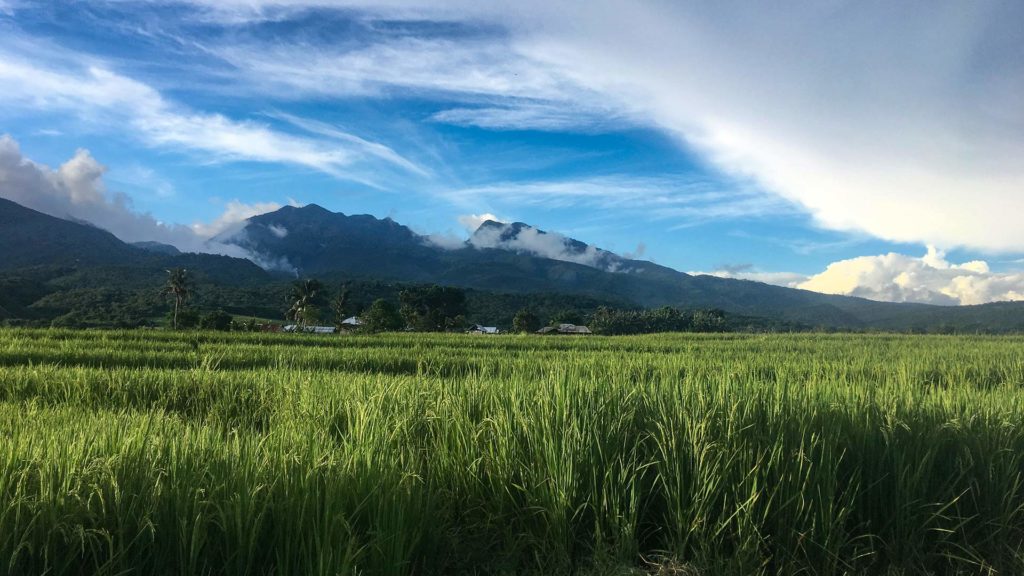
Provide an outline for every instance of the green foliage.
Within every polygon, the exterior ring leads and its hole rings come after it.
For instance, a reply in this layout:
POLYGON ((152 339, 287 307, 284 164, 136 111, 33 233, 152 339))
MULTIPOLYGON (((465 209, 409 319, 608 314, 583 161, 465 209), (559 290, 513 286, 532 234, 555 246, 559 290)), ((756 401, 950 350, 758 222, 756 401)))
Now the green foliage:
POLYGON ((531 333, 535 332, 541 327, 539 318, 529 309, 523 308, 517 312, 513 320, 513 331, 520 333, 531 333))
POLYGON ((199 327, 202 319, 198 309, 191 306, 184 306, 178 310, 176 321, 175 318, 175 312, 173 308, 167 312, 165 319, 165 325, 173 330, 176 322, 177 329, 182 330, 193 329, 199 327))
POLYGON ((466 303, 465 292, 459 288, 431 285, 432 286, 406 288, 399 293, 400 312, 407 325, 418 331, 429 332, 438 332, 461 329, 465 325, 466 303))
POLYGON ((1024 390, 1024 339, 992 337, 678 334, 603 338, 479 338, 454 334, 405 334, 290 337, 270 334, 0 329, 0 573, 9 574, 555 574, 878 574, 1024 574, 1020 543, 1024 534, 1024 390))
POLYGON ((383 299, 378 299, 372 304, 368 310, 362 317, 363 324, 361 329, 370 333, 387 332, 402 330, 406 326, 405 321, 396 306, 390 301, 383 299))
POLYGON ((330 306, 333 316, 334 326, 340 330, 342 321, 348 317, 351 305, 351 289, 349 283, 345 283, 340 286, 338 293, 331 301, 330 306))
POLYGON ((174 330, 184 326, 179 321, 179 316, 181 309, 191 296, 192 292, 192 280, 185 269, 179 267, 167 270, 167 278, 165 286, 162 291, 162 293, 171 297, 174 302, 173 312, 171 317, 172 321, 171 325, 174 330))
POLYGON ((590 321, 589 327, 594 333, 610 335, 646 334, 666 332, 720 332, 726 330, 726 315, 721 310, 703 310, 687 311, 669 307, 664 307, 653 310, 618 310, 602 307, 595 312, 590 321))
POLYGON ((317 279, 306 279, 294 281, 289 297, 289 308, 286 313, 285 318, 302 326, 313 323, 319 318, 319 312, 316 305, 321 299, 322 284, 317 279))
POLYGON ((565 323, 572 324, 581 325, 585 323, 585 316, 577 309, 571 308, 567 308, 559 311, 550 317, 549 325, 556 325, 565 323))
POLYGON ((201 318, 199 323, 199 327, 206 330, 229 331, 232 327, 233 317, 222 310, 217 310, 208 313, 201 318))

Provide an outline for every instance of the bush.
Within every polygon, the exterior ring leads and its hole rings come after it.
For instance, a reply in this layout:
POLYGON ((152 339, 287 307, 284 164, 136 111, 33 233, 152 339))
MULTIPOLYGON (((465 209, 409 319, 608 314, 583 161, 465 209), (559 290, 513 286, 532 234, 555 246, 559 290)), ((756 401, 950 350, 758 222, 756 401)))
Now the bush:
MULTIPOLYGON (((222 310, 218 310, 204 315, 199 324, 202 329, 206 330, 229 331, 231 328, 233 317, 222 310)), ((179 324, 181 320, 179 313, 179 324)))

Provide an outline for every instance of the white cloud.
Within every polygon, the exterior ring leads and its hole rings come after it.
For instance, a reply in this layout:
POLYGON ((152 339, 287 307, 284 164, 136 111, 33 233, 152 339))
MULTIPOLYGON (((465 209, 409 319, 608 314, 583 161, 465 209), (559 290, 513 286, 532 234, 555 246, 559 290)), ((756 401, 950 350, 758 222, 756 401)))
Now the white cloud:
POLYGON ((860 297, 878 301, 923 303, 945 305, 972 305, 990 302, 1024 300, 1024 272, 993 273, 986 261, 974 260, 958 264, 949 262, 943 252, 930 246, 924 256, 916 257, 895 253, 881 255, 856 257, 831 263, 820 273, 809 276, 796 273, 759 271, 751 265, 724 266, 713 272, 691 272, 691 274, 707 274, 720 277, 750 280, 825 293, 860 297))
POLYGON ((237 200, 230 201, 221 215, 211 223, 198 222, 188 226, 161 223, 148 214, 136 212, 128 196, 108 190, 104 181, 106 170, 87 150, 78 150, 73 157, 56 169, 33 162, 23 156, 18 143, 9 136, 3 134, 0 138, 0 196, 37 211, 56 217, 87 222, 108 231, 126 242, 155 241, 173 245, 184 251, 224 254, 251 259, 267 268, 279 268, 283 265, 246 251, 237 246, 222 243, 212 238, 219 235, 232 235, 243 227, 246 218, 281 208, 277 203, 246 204, 237 200))
POLYGON ((268 226, 271 233, 278 238, 284 238, 288 235, 288 231, 286 227, 279 225, 273 225, 268 226))
POLYGON ((399 155, 389 147, 349 134, 325 124, 288 116, 286 120, 317 138, 299 136, 276 130, 265 124, 247 120, 234 120, 223 115, 194 111, 166 99, 154 88, 95 64, 31 62, 15 53, 0 51, 0 81, 6 88, 0 92, 0 100, 9 110, 21 108, 36 111, 56 110, 71 113, 101 132, 113 126, 124 129, 148 145, 202 153, 205 161, 252 161, 291 164, 311 168, 339 178, 374 184, 359 168, 360 164, 375 158, 410 171, 422 173, 422 169, 399 155))
POLYGON ((244 227, 247 219, 254 216, 274 211, 282 207, 276 202, 245 203, 236 199, 228 202, 223 213, 215 221, 208 223, 196 223, 191 226, 194 233, 200 238, 211 239, 219 236, 223 238, 229 237, 244 227))
POLYGON ((626 212, 648 219, 666 219, 680 222, 679 226, 692 225, 720 219, 753 218, 792 213, 794 209, 791 204, 774 196, 740 184, 725 190, 721 185, 679 177, 633 177, 620 175, 564 180, 507 182, 444 191, 441 195, 454 203, 461 205, 479 205, 483 203, 509 206, 540 205, 552 208, 564 208, 588 206, 622 213, 626 212))
POLYGON ((746 263, 742 264, 728 264, 720 266, 711 272, 693 271, 687 273, 693 275, 707 275, 725 278, 747 280, 788 287, 795 288, 808 279, 806 275, 788 272, 775 272, 758 270, 753 264, 746 263))
POLYGON ((243 72, 246 78, 287 97, 318 95, 327 96, 387 96, 407 91, 470 95, 481 97, 521 98, 529 102, 540 100, 563 100, 580 92, 580 88, 534 60, 515 53, 515 47, 497 38, 474 39, 422 38, 404 36, 349 48, 295 43, 280 43, 269 45, 231 45, 212 49, 217 55, 243 72))
POLYGON ((617 259, 614 255, 590 245, 581 250, 573 247, 569 238, 554 232, 544 232, 529 226, 520 228, 516 234, 505 234, 509 228, 505 226, 496 226, 479 229, 470 237, 469 242, 473 247, 480 249, 492 248, 530 254, 544 258, 571 262, 608 270, 613 264, 617 265, 617 259))
POLYGON ((957 264, 948 262, 943 252, 929 246, 928 253, 919 258, 893 253, 875 256, 865 256, 832 263, 822 273, 812 276, 797 287, 820 292, 858 296, 878 300, 901 302, 919 302, 939 304, 978 304, 995 301, 1024 300, 1024 273, 994 273, 985 261, 978 260, 957 264))
POLYGON ((601 2, 436 3, 395 1, 369 5, 365 2, 235 1, 222 11, 282 16, 307 5, 363 9, 379 17, 431 19, 497 26, 503 33, 455 39, 397 37, 352 50, 281 44, 220 51, 249 77, 301 93, 389 95, 397 91, 435 91, 483 101, 439 112, 434 119, 483 127, 567 129, 576 117, 584 126, 602 112, 655 126, 673 135, 727 173, 748 178, 810 212, 821 225, 833 229, 864 232, 888 240, 1004 251, 1024 249, 1024 230, 1017 215, 1024 212, 1024 146, 1024 53, 1023 4, 1000 2, 947 2, 922 10, 908 4, 832 3, 756 6, 734 3, 639 3, 612 0, 601 2))
POLYGON ((422 236, 425 243, 429 245, 447 250, 456 250, 466 247, 466 240, 451 232, 445 233, 430 234, 422 236))
POLYGON ((471 233, 477 230, 481 224, 487 221, 493 221, 502 223, 506 223, 507 221, 491 213, 484 213, 482 214, 472 214, 462 215, 457 218, 458 222, 469 232, 471 233))
POLYGON ((620 125, 630 120, 614 109, 601 109, 598 105, 570 107, 563 103, 521 101, 499 106, 459 107, 444 110, 432 115, 431 119, 437 122, 462 126, 472 126, 494 130, 528 130, 561 131, 600 130, 620 125))
POLYGON ((41 212, 61 218, 83 220, 110 231, 125 241, 153 240, 178 245, 184 239, 190 239, 193 235, 187 227, 161 225, 151 216, 134 212, 130 200, 126 195, 107 192, 103 178, 106 168, 97 162, 87 150, 78 150, 73 157, 56 169, 34 163, 22 156, 18 143, 8 136, 0 136, 0 196, 41 212))

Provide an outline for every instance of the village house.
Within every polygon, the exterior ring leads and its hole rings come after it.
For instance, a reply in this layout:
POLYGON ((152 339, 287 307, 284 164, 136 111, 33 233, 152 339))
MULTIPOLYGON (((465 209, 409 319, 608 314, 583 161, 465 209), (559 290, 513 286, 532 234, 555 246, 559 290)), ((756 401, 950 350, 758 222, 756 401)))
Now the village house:
POLYGON ((593 333, 587 326, 578 326, 573 324, 563 323, 556 326, 550 326, 542 328, 535 333, 540 334, 555 334, 578 335, 588 335, 593 333))

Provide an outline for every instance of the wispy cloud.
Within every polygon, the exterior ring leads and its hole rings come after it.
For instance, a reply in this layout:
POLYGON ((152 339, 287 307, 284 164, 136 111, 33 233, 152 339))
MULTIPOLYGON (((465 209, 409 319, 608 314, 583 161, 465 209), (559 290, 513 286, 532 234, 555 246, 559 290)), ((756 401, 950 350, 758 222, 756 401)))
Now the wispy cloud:
POLYGON ((754 281, 792 288, 796 288, 807 280, 807 276, 798 273, 788 272, 776 272, 759 270, 750 265, 739 267, 729 266, 709 272, 699 271, 689 271, 690 275, 707 275, 725 278, 754 281))
POLYGON ((429 170, 403 157, 393 149, 381 143, 370 141, 342 130, 327 123, 278 112, 271 115, 310 133, 328 137, 336 141, 350 144, 365 154, 385 161, 410 172, 426 177, 430 176, 429 170))
POLYGON ((574 131, 578 132, 608 130, 627 124, 630 120, 613 109, 601 109, 596 106, 574 106, 561 102, 556 103, 550 102, 510 102, 500 106, 458 107, 437 112, 430 117, 435 122, 464 126, 471 126, 493 130, 530 130, 553 131, 574 131))
POLYGON ((167 99, 151 86, 115 72, 99 64, 87 64, 79 62, 49 63, 28 60, 20 56, 0 51, 0 81, 6 88, 0 92, 0 100, 8 109, 55 110, 70 113, 99 131, 124 130, 147 145, 201 154, 204 161, 248 161, 290 164, 310 168, 338 178, 373 183, 365 175, 368 171, 361 162, 369 156, 418 173, 424 172, 386 146, 321 124, 289 116, 288 121, 319 137, 313 138, 283 132, 261 122, 232 119, 222 114, 196 111, 167 99))
POLYGON ((446 94, 480 101, 451 107, 434 114, 434 120, 497 129, 520 127, 562 130, 590 123, 601 110, 664 130, 727 174, 742 176, 802 207, 827 229, 862 232, 892 241, 1005 250, 1024 249, 1024 231, 1015 215, 1024 212, 1024 112, 1019 101, 1024 84, 1022 3, 945 3, 923 13, 909 6, 826 4, 755 8, 740 4, 632 3, 554 3, 528 0, 518 3, 445 4, 398 1, 370 5, 365 2, 234 1, 225 12, 281 15, 301 8, 334 6, 367 13, 372 17, 457 21, 467 26, 493 26, 502 32, 485 37, 427 38, 400 36, 345 50, 296 42, 217 49, 244 74, 284 93, 386 97, 405 92, 446 94))
POLYGON ((692 180, 685 177, 633 177, 620 175, 569 180, 510 182, 443 191, 441 195, 455 204, 469 206, 507 203, 519 205, 541 205, 551 207, 580 207, 587 206, 627 212, 652 219, 676 221, 676 226, 692 225, 722 219, 760 218, 765 216, 791 213, 795 210, 791 203, 752 188, 724 189, 720 184, 692 180))

